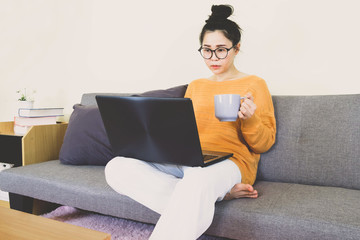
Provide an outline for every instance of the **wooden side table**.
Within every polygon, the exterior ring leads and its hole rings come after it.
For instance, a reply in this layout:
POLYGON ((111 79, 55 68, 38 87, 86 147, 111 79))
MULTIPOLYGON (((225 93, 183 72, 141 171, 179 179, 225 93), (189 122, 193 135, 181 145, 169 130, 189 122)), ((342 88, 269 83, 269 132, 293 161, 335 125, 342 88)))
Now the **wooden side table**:
MULTIPOLYGON (((14 164, 14 167, 23 166, 36 163, 59 159, 59 154, 68 124, 66 123, 62 123, 47 125, 32 126, 24 136, 16 135, 14 132, 14 122, 0 122, 0 162, 14 164)), ((26 197, 10 193, 9 192, 10 202, 10 207, 14 209, 25 209, 26 212, 32 212, 33 208, 33 204, 32 201, 27 201, 26 197)), ((7 204, 2 202, 1 205, 5 205, 7 204)))
POLYGON ((15 135, 13 130, 14 122, 0 122, 0 162, 10 163, 16 166, 23 166, 35 163, 58 159, 60 150, 67 127, 67 123, 61 123, 49 125, 32 126, 24 136, 15 135))

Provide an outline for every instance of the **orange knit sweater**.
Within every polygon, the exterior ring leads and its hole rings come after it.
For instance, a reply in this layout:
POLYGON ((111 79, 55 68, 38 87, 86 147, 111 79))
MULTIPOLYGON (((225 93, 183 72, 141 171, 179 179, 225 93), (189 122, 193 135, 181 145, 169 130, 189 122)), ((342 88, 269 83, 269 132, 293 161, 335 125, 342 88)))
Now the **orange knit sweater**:
POLYGON ((235 80, 217 82, 206 79, 199 79, 190 83, 184 97, 192 99, 201 145, 204 150, 209 150, 235 153, 231 160, 235 162, 241 171, 242 177, 242 183, 254 184, 256 178, 258 163, 260 159, 260 153, 266 152, 275 143, 276 125, 272 99, 266 84, 264 80, 254 75, 252 75, 235 80), (257 106, 255 113, 250 119, 244 120, 239 119, 235 122, 221 122, 215 117, 214 106, 214 95, 221 94, 239 94, 242 96, 249 92, 254 96, 254 102, 257 106))

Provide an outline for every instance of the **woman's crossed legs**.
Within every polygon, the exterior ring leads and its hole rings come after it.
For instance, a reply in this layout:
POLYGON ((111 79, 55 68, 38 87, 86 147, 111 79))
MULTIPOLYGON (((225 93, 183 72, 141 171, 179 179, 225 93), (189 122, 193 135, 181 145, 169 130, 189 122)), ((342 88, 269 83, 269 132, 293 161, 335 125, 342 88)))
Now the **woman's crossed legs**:
POLYGON ((212 221, 215 209, 215 202, 223 199, 234 185, 241 182, 241 175, 239 170, 235 163, 230 160, 226 160, 216 164, 206 167, 193 167, 179 166, 167 164, 154 164, 130 158, 120 157, 116 157, 107 164, 105 171, 106 179, 108 183, 114 190, 131 198, 153 210, 161 214, 161 216, 152 234, 150 239, 171 239, 192 240, 196 239, 203 234, 210 225, 212 221))

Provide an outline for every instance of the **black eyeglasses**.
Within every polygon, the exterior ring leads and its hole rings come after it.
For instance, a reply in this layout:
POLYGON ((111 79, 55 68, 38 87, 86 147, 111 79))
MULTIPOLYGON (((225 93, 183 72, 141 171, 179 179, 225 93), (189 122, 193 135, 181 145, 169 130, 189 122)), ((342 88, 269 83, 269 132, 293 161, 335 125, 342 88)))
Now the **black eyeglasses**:
POLYGON ((203 58, 206 59, 211 59, 214 53, 218 59, 224 59, 227 57, 228 53, 231 49, 235 47, 235 45, 230 48, 221 47, 217 48, 214 50, 211 49, 206 47, 205 48, 201 46, 198 50, 203 58))

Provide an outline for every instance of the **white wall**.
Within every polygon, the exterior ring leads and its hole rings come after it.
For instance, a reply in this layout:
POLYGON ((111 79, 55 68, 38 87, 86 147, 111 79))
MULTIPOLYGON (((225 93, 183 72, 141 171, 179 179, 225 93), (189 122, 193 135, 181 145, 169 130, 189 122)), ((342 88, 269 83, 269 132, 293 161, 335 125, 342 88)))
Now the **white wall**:
POLYGON ((235 14, 232 18, 243 28, 242 52, 237 59, 237 66, 242 71, 260 76, 266 80, 272 94, 285 95, 342 94, 360 93, 360 79, 358 71, 360 52, 359 14, 360 0, 266 0, 248 1, 244 0, 222 1, 197 0, 177 1, 160 0, 146 1, 93 0, 0 0, 0 100, 1 104, 0 121, 12 120, 16 106, 17 90, 21 88, 36 89, 35 106, 42 107, 56 106, 65 107, 66 120, 72 110, 72 105, 80 101, 81 94, 85 92, 140 92, 154 89, 165 88, 187 83, 194 79, 211 75, 197 51, 199 45, 198 36, 212 4, 229 3, 235 7, 235 14))

